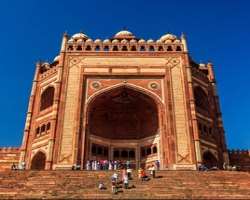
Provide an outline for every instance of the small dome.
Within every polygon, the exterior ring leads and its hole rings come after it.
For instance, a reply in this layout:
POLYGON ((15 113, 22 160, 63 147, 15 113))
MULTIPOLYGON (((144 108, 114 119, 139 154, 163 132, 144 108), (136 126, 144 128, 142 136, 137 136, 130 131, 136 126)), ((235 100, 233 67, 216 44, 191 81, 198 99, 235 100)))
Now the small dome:
POLYGON ((74 42, 74 38, 73 40, 72 38, 68 40, 68 43, 73 43, 74 42))
POLYGON ((123 31, 119 31, 119 32, 115 34, 114 38, 121 39, 131 39, 135 38, 135 37, 132 32, 125 30, 121 30, 123 31))
POLYGON ((177 44, 181 43, 180 40, 176 39, 176 40, 173 42, 177 44))
POLYGON ((50 64, 48 62, 44 62, 42 65, 45 69, 49 69, 50 68, 50 64))
POLYGON ((160 41, 162 40, 157 40, 156 43, 158 43, 158 44, 163 42, 160 41))
POLYGON ((92 39, 88 39, 87 38, 86 43, 92 43, 94 41, 92 39))
POLYGON ((108 39, 106 39, 102 42, 105 43, 110 43, 110 40, 108 39))
POLYGON ((172 41, 178 38, 174 35, 172 34, 166 34, 164 35, 159 39, 163 42, 167 40, 172 40, 172 41))
POLYGON ((112 39, 112 43, 118 43, 120 41, 116 39, 114 39, 113 41, 112 39))
POLYGON ((82 43, 84 40, 82 38, 78 38, 80 39, 77 39, 77 43, 82 43))
POLYGON ((147 40, 147 43, 151 43, 155 42, 151 39, 147 40))
POLYGON ((79 38, 84 39, 86 40, 87 38, 88 40, 88 36, 82 33, 77 33, 73 35, 72 38, 75 39, 81 39, 79 38))
POLYGON ((143 39, 141 39, 137 42, 140 43, 145 43, 145 40, 143 39))
POLYGON ((135 39, 131 39, 130 42, 131 43, 136 43, 137 41, 135 39))
POLYGON ((97 39, 93 42, 97 43, 101 43, 101 40, 99 39, 97 39))
POLYGON ((58 55, 54 58, 53 62, 55 62, 59 61, 60 55, 58 55))
POLYGON ((165 44, 173 43, 172 42, 172 40, 168 39, 166 41, 165 39, 165 44))

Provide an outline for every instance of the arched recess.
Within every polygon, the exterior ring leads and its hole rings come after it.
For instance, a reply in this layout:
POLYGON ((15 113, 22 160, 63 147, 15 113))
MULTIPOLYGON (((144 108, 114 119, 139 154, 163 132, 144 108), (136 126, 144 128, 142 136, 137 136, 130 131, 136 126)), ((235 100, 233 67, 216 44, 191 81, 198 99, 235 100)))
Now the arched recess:
MULTIPOLYGON (((97 92, 88 98, 85 104, 84 113, 83 130, 82 147, 83 145, 82 157, 82 161, 83 163, 88 156, 88 152, 86 156, 86 149, 89 149, 88 138, 90 134, 91 128, 91 118, 91 113, 96 113, 92 110, 95 109, 95 105, 100 105, 99 107, 113 106, 115 108, 108 109, 111 111, 115 110, 117 104, 121 104, 125 105, 130 104, 131 101, 137 101, 138 98, 144 102, 146 107, 148 107, 148 112, 152 111, 156 113, 151 116, 153 120, 149 123, 143 123, 149 115, 145 113, 145 116, 141 113, 142 118, 138 119, 136 115, 131 114, 131 117, 129 119, 129 114, 123 116, 123 111, 111 114, 108 112, 105 113, 105 109, 99 116, 104 119, 113 120, 113 125, 105 129, 99 129, 102 130, 106 130, 105 138, 112 139, 113 135, 118 140, 123 139, 139 139, 157 134, 158 134, 161 139, 162 133, 165 132, 165 127, 163 126, 163 122, 165 123, 165 115, 164 104, 161 98, 152 92, 148 90, 141 87, 126 83, 106 88, 97 92), (135 123, 132 128, 137 126, 135 125, 137 120, 141 120, 141 124, 145 125, 142 135, 136 135, 135 138, 131 137, 135 130, 124 129, 122 126, 120 130, 118 126, 121 121, 125 121, 125 124, 135 123), (118 127, 117 131, 115 133, 125 130, 125 132, 117 137, 117 134, 112 134, 108 135, 109 130, 113 130, 117 128, 118 127), (124 137, 126 131, 130 133, 129 138, 124 137), (102 101, 106 98, 109 105, 102 101), (154 127, 157 123, 157 128, 154 127)), ((160 148, 159 150, 160 160, 163 166, 162 153, 162 148, 164 145, 164 149, 168 148, 167 141, 163 146, 164 140, 160 139, 160 148)), ((137 109, 144 113, 143 106, 137 109)), ((130 113, 129 109, 133 110, 133 105, 127 110, 130 113)), ((97 131, 96 135, 100 135, 101 132, 97 131)), ((134 105, 142 106, 138 102, 134 105)), ((98 125, 96 124, 95 130, 98 125)), ((167 153, 164 154, 167 156, 167 153)))
POLYGON ((158 111, 157 106, 152 98, 144 94, 124 86, 99 95, 90 105, 88 116, 89 132, 94 135, 101 137, 112 139, 140 139, 154 135, 158 133, 159 126, 158 119, 158 111))
POLYGON ((199 109, 200 109, 207 112, 208 115, 209 111, 209 103, 208 96, 204 90, 199 86, 197 86, 194 88, 194 92, 195 104, 198 110, 199 109))
POLYGON ((33 157, 31 163, 31 169, 34 170, 43 170, 45 169, 46 161, 46 157, 45 153, 44 153, 41 151, 37 152, 33 157))
POLYGON ((218 161, 217 159, 211 151, 208 150, 204 152, 202 157, 203 159, 203 163, 207 168, 218 167, 218 161))
POLYGON ((43 92, 42 91, 40 102, 40 111, 45 110, 47 108, 51 107, 53 104, 54 98, 55 88, 52 86, 47 87, 43 92))

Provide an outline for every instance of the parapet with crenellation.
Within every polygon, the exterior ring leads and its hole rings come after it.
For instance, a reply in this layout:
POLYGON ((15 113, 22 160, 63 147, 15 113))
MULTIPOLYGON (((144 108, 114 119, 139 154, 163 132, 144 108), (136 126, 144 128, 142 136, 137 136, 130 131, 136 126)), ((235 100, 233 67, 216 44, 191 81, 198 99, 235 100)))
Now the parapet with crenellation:
POLYGON ((6 170, 10 169, 12 164, 17 164, 19 161, 20 152, 20 148, 18 147, 0 147, 0 171, 6 170))
POLYGON ((232 149, 230 150, 228 150, 229 160, 230 160, 230 164, 233 165, 239 166, 240 169, 250 171, 250 150, 246 150, 232 149))

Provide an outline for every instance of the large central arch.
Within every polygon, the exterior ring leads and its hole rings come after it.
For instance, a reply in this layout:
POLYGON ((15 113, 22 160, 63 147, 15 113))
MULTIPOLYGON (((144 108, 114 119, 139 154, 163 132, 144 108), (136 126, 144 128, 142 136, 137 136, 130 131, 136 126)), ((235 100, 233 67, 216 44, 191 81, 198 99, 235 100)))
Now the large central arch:
POLYGON ((111 160, 129 160, 137 167, 150 164, 156 160, 160 160, 160 130, 159 107, 159 103, 151 96, 137 89, 123 85, 100 93, 93 98, 88 104, 87 113, 87 124, 85 132, 86 133, 85 154, 85 160, 100 160, 104 159, 111 160))

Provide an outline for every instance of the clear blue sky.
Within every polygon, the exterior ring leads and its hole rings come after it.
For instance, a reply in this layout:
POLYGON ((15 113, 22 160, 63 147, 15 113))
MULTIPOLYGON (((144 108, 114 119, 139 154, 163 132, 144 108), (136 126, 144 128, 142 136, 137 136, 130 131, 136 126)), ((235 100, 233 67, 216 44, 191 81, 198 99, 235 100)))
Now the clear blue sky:
POLYGON ((0 55, 1 78, 0 83, 1 96, 0 101, 1 106, 0 123, 0 146, 17 146, 21 143, 26 113, 34 70, 34 63, 40 59, 51 61, 58 53, 63 32, 66 31, 70 34, 83 31, 92 38, 108 38, 117 32, 125 26, 139 37, 147 39, 157 39, 166 32, 171 32, 179 36, 183 31, 187 36, 189 49, 192 56, 197 62, 205 62, 210 60, 214 63, 215 67, 225 129, 229 148, 250 148, 250 42, 250 1, 244 0, 222 0, 218 1, 214 0, 201 1, 195 0, 191 1, 181 0, 177 1, 159 0, 152 1, 148 0, 104 1, 84 0, 75 1, 29 0, 24 1, 14 0, 2 0, 0 4, 0 23, 1 27, 0 36, 1 40, 0 55))

